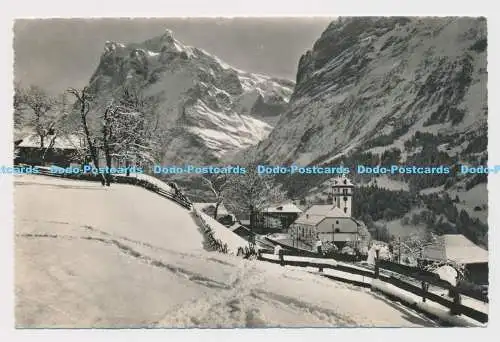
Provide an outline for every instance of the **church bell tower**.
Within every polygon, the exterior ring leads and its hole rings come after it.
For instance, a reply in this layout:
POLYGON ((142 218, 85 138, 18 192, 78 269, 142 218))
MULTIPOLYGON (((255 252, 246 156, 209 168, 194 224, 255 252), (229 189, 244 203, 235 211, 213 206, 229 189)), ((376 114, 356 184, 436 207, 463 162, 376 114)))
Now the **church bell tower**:
POLYGON ((344 175, 335 179, 332 186, 332 191, 333 203, 336 207, 340 209, 350 218, 352 214, 352 199, 354 188, 354 186, 350 180, 344 175))

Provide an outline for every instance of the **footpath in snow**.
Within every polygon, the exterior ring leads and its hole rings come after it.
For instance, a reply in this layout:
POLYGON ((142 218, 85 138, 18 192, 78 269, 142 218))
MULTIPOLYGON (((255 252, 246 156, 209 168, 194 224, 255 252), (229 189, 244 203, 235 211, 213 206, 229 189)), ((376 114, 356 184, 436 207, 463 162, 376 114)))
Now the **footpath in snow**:
POLYGON ((384 327, 437 326, 425 317, 374 294, 368 290, 319 277, 304 270, 285 268, 275 264, 242 259, 234 256, 208 252, 203 249, 203 238, 190 212, 162 197, 136 186, 115 184, 108 188, 92 182, 78 181, 38 176, 15 176, 14 194, 15 208, 15 282, 16 300, 15 315, 17 327, 44 328, 232 327, 296 327, 377 326, 384 327))

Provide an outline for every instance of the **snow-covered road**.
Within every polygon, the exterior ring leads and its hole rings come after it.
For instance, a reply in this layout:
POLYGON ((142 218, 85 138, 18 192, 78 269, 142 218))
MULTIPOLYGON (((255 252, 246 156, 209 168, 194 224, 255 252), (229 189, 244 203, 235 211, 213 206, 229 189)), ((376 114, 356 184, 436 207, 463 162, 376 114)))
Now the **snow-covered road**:
POLYGON ((329 280, 302 270, 205 251, 203 247, 203 239, 190 213, 173 202, 138 187, 116 184, 106 189, 92 182, 75 181, 36 176, 15 176, 15 228, 16 326, 21 327, 205 327, 322 326, 434 326, 433 322, 416 313, 367 290, 329 280))

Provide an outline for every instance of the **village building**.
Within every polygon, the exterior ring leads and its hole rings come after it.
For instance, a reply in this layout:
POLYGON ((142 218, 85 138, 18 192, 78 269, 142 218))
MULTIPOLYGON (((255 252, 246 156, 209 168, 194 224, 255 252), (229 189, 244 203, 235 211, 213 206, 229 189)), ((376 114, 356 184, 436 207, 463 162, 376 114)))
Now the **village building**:
POLYGON ((461 234, 447 234, 436 237, 436 242, 424 247, 422 251, 422 256, 420 262, 426 263, 435 262, 445 262, 449 261, 466 266, 465 267, 468 279, 477 284, 485 285, 488 284, 488 251, 478 246, 461 234))
POLYGON ((253 232, 248 228, 238 223, 236 223, 232 226, 228 227, 229 231, 230 230, 237 235, 248 241, 252 241, 252 243, 255 239, 255 233, 253 232))
POLYGON ((71 164, 80 166, 81 161, 81 157, 78 152, 84 148, 84 142, 81 136, 76 135, 54 136, 50 135, 44 138, 44 147, 41 147, 41 139, 39 135, 35 134, 31 134, 23 138, 15 141, 14 165, 23 164, 35 166, 48 165, 53 165, 63 167, 67 167, 73 165, 71 164))
POLYGON ((290 226, 299 216, 303 211, 293 203, 284 203, 266 208, 255 214, 254 222, 256 227, 252 227, 252 230, 261 234, 268 234, 286 232, 290 226))
POLYGON ((333 204, 323 205, 314 205, 297 218, 291 226, 289 232, 293 239, 297 241, 297 246, 299 242, 313 245, 319 235, 321 242, 333 242, 339 250, 344 247, 348 241, 358 245, 360 238, 360 231, 361 223, 352 218, 352 198, 354 187, 351 181, 344 176, 334 180, 332 187, 332 192, 333 204))
POLYGON ((344 247, 346 243, 351 242, 358 243, 360 235, 359 229, 361 224, 353 218, 349 216, 341 209, 331 205, 314 205, 309 209, 294 222, 290 229, 290 233, 295 239, 310 242, 316 241, 318 236, 322 242, 332 242, 340 249, 344 247))

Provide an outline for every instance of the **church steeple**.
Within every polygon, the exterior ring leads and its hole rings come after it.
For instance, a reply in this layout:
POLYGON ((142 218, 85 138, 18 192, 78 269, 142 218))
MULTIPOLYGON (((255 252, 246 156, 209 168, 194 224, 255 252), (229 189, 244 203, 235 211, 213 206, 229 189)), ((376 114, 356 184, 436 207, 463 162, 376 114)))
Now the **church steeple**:
POLYGON ((335 206, 339 208, 350 218, 352 214, 352 198, 353 194, 354 186, 350 180, 344 174, 341 176, 336 178, 333 183, 332 188, 333 202, 335 206))

